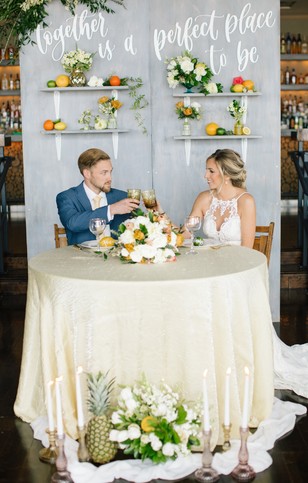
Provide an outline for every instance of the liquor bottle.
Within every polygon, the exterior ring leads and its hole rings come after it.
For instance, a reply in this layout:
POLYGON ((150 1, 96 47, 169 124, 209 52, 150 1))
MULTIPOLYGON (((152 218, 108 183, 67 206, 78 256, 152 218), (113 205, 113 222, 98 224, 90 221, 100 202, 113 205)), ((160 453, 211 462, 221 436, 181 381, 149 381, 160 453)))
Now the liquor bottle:
POLYGON ((288 65, 285 72, 285 79, 284 81, 286 85, 290 84, 290 73, 288 65))
POLYGON ((304 83, 307 84, 308 84, 308 73, 305 74, 304 83))
POLYGON ((20 89, 20 83, 19 74, 16 74, 15 85, 15 89, 18 90, 20 89))
POLYGON ((8 82, 7 75, 8 74, 4 73, 2 78, 1 85, 1 89, 4 90, 8 90, 8 82))
POLYGON ((12 74, 10 74, 9 85, 9 90, 14 90, 14 82, 12 74))
POLYGON ((297 43, 295 35, 293 33, 291 44, 291 54, 297 54, 297 43))
POLYGON ((292 115, 289 120, 289 129, 294 129, 295 127, 295 118, 293 114, 292 115))
POLYGON ((297 77, 295 69, 293 67, 290 79, 292 85, 293 83, 294 85, 297 84, 297 77))
POLYGON ((298 79, 298 84, 304 84, 304 77, 302 73, 300 73, 298 79))
POLYGON ((282 33, 281 39, 281 43, 280 50, 281 54, 286 54, 286 43, 284 34, 282 33))
POLYGON ((286 38, 286 53, 289 54, 291 53, 291 44, 292 40, 289 32, 288 31, 286 38))
POLYGON ((297 53, 300 54, 302 53, 302 45, 301 34, 299 33, 297 37, 297 53))
POLYGON ((308 45, 306 40, 306 36, 304 34, 301 48, 301 53, 303 54, 307 54, 308 52, 308 45))

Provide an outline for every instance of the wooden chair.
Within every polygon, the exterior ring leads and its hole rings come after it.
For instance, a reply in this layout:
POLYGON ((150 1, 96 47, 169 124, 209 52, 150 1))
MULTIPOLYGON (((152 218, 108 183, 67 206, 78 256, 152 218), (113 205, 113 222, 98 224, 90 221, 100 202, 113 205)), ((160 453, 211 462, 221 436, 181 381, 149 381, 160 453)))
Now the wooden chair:
POLYGON ((54 231, 55 247, 58 248, 64 247, 68 245, 65 228, 61 227, 60 227, 56 224, 54 224, 54 231))
POLYGON ((253 248, 263 253, 267 258, 267 263, 269 266, 270 260, 271 250, 273 238, 274 226, 274 222, 272 222, 267 226, 256 226, 256 234, 253 248))

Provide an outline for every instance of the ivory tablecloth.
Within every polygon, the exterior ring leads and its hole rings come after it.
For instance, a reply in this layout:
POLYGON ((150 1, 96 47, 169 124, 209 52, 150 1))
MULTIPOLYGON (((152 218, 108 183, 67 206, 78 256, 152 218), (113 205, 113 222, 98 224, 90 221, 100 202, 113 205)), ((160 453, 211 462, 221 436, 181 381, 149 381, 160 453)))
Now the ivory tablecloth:
MULTIPOLYGON (((258 423, 270 415, 273 402, 273 362, 270 309, 268 299, 268 277, 266 259, 260 252, 237 246, 227 246, 219 249, 199 248, 197 256, 185 256, 185 248, 175 262, 156 265, 122 264, 119 259, 109 256, 107 261, 93 254, 80 251, 73 247, 52 250, 36 256, 29 261, 29 276, 22 365, 17 396, 14 408, 16 415, 29 422, 46 413, 45 392, 46 383, 58 376, 63 375, 63 407, 65 430, 71 437, 77 438, 74 372, 79 364, 87 371, 110 371, 110 376, 116 376, 116 384, 131 384, 144 373, 151 383, 159 382, 162 378, 172 386, 178 384, 187 399, 196 400, 201 398, 203 371, 208 368, 208 384, 213 445, 222 442, 222 426, 224 411, 224 386, 226 369, 231 366, 231 407, 232 437, 238 437, 243 392, 244 366, 248 367, 251 374, 250 396, 251 404, 251 417, 258 423)), ((83 384, 84 404, 86 400, 86 383, 84 375, 83 384)))

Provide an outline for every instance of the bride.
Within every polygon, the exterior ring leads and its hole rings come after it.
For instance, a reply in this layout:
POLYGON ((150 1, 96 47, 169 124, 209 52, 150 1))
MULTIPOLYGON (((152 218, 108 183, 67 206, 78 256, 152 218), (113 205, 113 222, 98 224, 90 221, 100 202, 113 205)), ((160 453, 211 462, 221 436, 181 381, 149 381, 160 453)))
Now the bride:
MULTIPOLYGON (((246 191, 246 172, 244 163, 238 153, 229 149, 219 149, 207 158, 205 177, 211 190, 201 192, 197 197, 193 205, 190 216, 199 216, 203 220, 203 231, 207 238, 214 239, 224 244, 242 245, 252 249, 255 237, 256 215, 256 208, 253 196, 246 191)), ((280 341, 273 327, 274 369, 274 383, 276 389, 291 389, 299 395, 308 398, 308 344, 289 346, 280 341)))

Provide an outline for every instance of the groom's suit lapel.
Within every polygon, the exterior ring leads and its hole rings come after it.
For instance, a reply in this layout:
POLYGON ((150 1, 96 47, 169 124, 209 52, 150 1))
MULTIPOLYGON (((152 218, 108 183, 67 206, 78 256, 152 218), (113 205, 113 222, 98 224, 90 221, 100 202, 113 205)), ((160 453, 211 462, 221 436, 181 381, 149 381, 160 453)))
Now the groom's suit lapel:
POLYGON ((88 197, 87 196, 83 186, 83 183, 80 184, 80 185, 76 187, 76 195, 79 202, 86 211, 91 210, 92 208, 91 204, 88 197))

